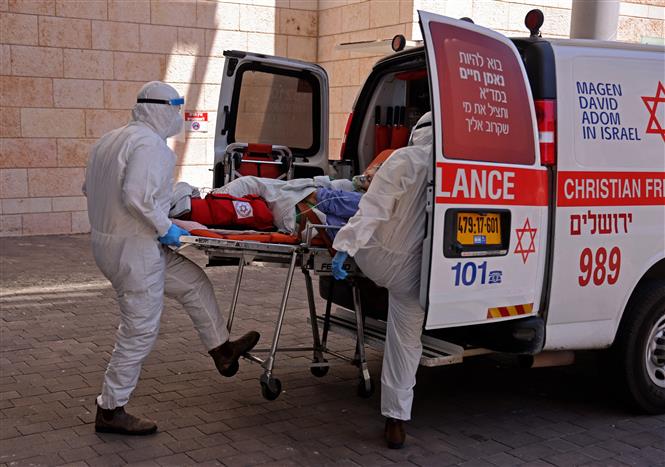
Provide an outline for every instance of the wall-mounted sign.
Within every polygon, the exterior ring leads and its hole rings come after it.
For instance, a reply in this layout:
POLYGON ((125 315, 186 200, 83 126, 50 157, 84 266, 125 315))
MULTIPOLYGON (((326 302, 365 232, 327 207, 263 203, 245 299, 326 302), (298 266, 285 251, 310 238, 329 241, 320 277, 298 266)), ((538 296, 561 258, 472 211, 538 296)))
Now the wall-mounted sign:
POLYGON ((185 112, 185 124, 187 132, 207 132, 208 120, 208 112, 185 112))

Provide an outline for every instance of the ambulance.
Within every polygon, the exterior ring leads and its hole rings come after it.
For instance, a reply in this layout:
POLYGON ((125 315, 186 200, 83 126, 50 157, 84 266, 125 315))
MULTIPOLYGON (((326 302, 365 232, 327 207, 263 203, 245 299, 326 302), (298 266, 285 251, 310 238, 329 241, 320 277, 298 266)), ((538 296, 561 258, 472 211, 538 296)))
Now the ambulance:
MULTIPOLYGON (((425 111, 432 110, 434 139, 432 166, 427 189, 427 226, 421 272, 421 303, 425 309, 423 366, 457 363, 470 356, 494 351, 524 355, 529 361, 561 363, 576 350, 605 349, 621 390, 634 407, 648 413, 665 413, 665 48, 658 46, 584 40, 541 38, 542 12, 533 9, 524 20, 531 36, 512 39, 473 23, 419 11, 423 45, 399 52, 377 62, 358 94, 346 126, 340 160, 330 161, 328 79, 325 70, 316 64, 240 51, 227 51, 220 98, 215 143, 214 186, 223 181, 221 158, 229 144, 240 142, 289 147, 294 157, 296 178, 327 174, 347 177, 362 172, 377 155, 379 129, 402 126, 408 129, 425 111), (392 122, 384 122, 387 109, 394 109, 392 122)), ((367 280, 361 293, 368 341, 382 342, 387 308, 387 293, 367 280)), ((332 317, 339 330, 355 326, 344 310, 352 308, 349 290, 336 286, 334 300, 340 307, 332 317)), ((322 278, 319 292, 326 299, 330 280, 322 278)))

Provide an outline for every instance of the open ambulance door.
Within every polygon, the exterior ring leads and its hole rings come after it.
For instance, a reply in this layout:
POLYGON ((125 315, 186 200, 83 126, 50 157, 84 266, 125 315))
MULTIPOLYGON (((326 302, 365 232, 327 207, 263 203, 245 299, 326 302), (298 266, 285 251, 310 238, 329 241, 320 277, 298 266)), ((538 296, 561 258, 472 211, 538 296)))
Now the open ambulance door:
POLYGON ((324 69, 318 65, 296 60, 238 51, 224 51, 225 63, 220 93, 215 134, 215 159, 213 185, 217 187, 222 185, 224 167, 222 162, 227 146, 232 143, 243 143, 261 145, 277 145, 289 147, 294 157, 295 177, 309 177, 326 174, 328 170, 328 78, 324 69))
POLYGON ((434 160, 428 209, 428 232, 424 247, 421 301, 427 311, 425 330, 495 322, 538 314, 546 260, 547 216, 547 172, 540 164, 536 117, 530 88, 523 64, 516 48, 508 38, 491 30, 466 22, 419 11, 430 76, 434 135, 434 160))

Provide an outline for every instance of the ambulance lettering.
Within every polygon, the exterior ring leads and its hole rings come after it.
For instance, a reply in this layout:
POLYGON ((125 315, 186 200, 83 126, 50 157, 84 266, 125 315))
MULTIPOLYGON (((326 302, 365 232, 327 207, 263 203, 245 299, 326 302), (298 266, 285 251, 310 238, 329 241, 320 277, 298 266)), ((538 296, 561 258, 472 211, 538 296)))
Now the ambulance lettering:
POLYGON ((580 206, 630 206, 665 205, 665 174, 661 172, 559 172, 557 206, 561 207, 580 206))
POLYGON ((546 172, 542 170, 463 164, 446 163, 438 162, 437 167, 441 172, 439 177, 441 181, 435 202, 442 204, 481 204, 543 206, 547 205, 546 180, 546 172))
POLYGON ((487 260, 477 265, 475 262, 469 262, 463 263, 459 262, 450 268, 455 273, 454 278, 454 286, 457 287, 461 285, 466 286, 470 286, 478 283, 479 285, 492 284, 501 284, 503 273, 501 270, 492 270, 488 272, 487 260))
POLYGON ((609 213, 597 212, 588 210, 584 213, 575 213, 570 215, 570 236, 586 235, 627 234, 629 233, 629 226, 633 221, 633 215, 631 212, 609 213))
POLYGON ((606 284, 613 285, 617 283, 619 277, 621 265, 621 250, 615 246, 608 251, 605 247, 601 247, 594 251, 588 247, 584 248, 580 256, 580 274, 578 277, 578 283, 581 287, 585 287, 592 282, 595 286, 600 286, 606 284))
POLYGON ((637 127, 623 127, 621 111, 621 100, 624 96, 621 83, 597 83, 585 81, 576 81, 577 101, 580 112, 580 127, 583 140, 630 141, 641 141, 637 127))
POLYGON ((514 189, 514 172, 502 172, 498 170, 490 170, 492 171, 471 169, 467 170, 463 168, 457 170, 453 184, 452 192, 442 192, 442 196, 458 198, 488 198, 495 200, 499 199, 512 200, 515 198, 512 190, 514 189))
MULTIPOLYGON (((627 236, 631 230, 631 225, 639 221, 637 214, 630 209, 617 211, 616 207, 665 205, 665 175, 661 172, 559 172, 557 207, 585 207, 586 209, 571 212, 569 216, 569 233, 571 237, 578 237, 590 240, 599 235, 614 237, 627 236)), ((616 245, 596 247, 583 245, 579 255, 577 283, 580 287, 599 286, 614 286, 620 279, 622 250, 616 245)))

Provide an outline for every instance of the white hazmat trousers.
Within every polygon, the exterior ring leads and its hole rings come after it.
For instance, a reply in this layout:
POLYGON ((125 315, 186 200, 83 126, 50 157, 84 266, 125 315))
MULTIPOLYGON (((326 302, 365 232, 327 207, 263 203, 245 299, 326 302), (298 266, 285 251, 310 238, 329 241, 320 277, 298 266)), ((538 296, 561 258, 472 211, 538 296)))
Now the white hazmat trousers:
MULTIPOLYGON (((210 281, 199 266, 160 244, 158 238, 167 232, 171 224, 168 215, 172 193, 176 157, 164 140, 182 129, 182 119, 177 109, 170 105, 141 103, 135 105, 130 123, 103 136, 92 149, 87 168, 84 189, 88 203, 93 255, 98 266, 114 287, 121 312, 115 347, 106 371, 101 394, 96 401, 103 410, 124 406, 136 386, 143 363, 154 345, 158 335, 164 294, 181 302, 192 321, 207 351, 217 347, 229 340, 226 325, 218 307, 210 281)), ((171 99, 179 97, 174 89, 162 83, 152 82, 142 88, 139 97, 158 99, 171 99)))
POLYGON ((431 113, 426 113, 419 121, 411 135, 410 146, 395 151, 377 172, 367 192, 361 199, 358 212, 337 234, 333 246, 336 250, 349 252, 363 272, 378 285, 387 288, 389 293, 389 305, 381 382, 382 383, 381 410, 384 416, 404 420, 410 420, 416 374, 422 351, 421 336, 424 312, 419 302, 420 272, 423 240, 425 235, 425 217, 427 173, 432 164, 432 151, 431 113))

